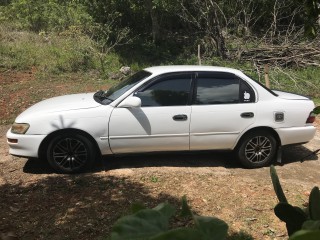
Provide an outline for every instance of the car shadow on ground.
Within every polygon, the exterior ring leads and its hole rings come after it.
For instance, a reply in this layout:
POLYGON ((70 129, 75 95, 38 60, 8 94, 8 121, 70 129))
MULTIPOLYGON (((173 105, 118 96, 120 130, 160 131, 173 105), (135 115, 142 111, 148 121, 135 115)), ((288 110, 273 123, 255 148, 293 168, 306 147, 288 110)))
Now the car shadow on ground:
POLYGON ((282 148, 282 161, 280 165, 284 165, 292 163, 297 162, 314 161, 319 160, 317 153, 307 148, 302 145, 294 145, 292 146, 286 146, 282 148))
POLYGON ((23 168, 23 172, 25 173, 38 174, 51 174, 55 173, 54 170, 53 170, 45 159, 29 158, 25 164, 23 168))
POLYGON ((102 158, 102 163, 106 171, 107 170, 112 170, 124 168, 133 168, 156 167, 192 167, 196 168, 201 167, 218 167, 233 168, 237 168, 241 167, 240 163, 234 159, 236 158, 233 152, 210 151, 211 152, 188 152, 166 153, 152 153, 136 155, 128 155, 110 156, 106 156, 102 158))
MULTIPOLYGON (((116 156, 104 157, 102 163, 105 170, 111 170, 125 168, 161 167, 224 167, 229 169, 236 168, 244 168, 237 159, 236 155, 233 151, 228 152, 214 151, 207 151, 205 152, 179 153, 158 153, 139 155, 116 156)), ((298 144, 297 146, 287 146, 282 149, 282 159, 281 163, 274 162, 275 165, 284 165, 298 162, 319 160, 318 159, 317 155, 307 148, 298 144)))
MULTIPOLYGON (((244 168, 237 159, 233 151, 205 151, 203 152, 181 152, 137 154, 129 155, 105 156, 100 159, 89 172, 97 172, 128 168, 160 167, 192 167, 196 168, 205 167, 222 167, 230 169, 237 168, 244 168)), ((282 160, 280 164, 275 162, 276 165, 284 165, 296 162, 311 161, 318 160, 317 155, 307 148, 298 144, 297 146, 288 146, 283 148, 282 160)), ((46 161, 42 159, 29 159, 22 170, 26 173, 39 174, 50 174, 54 172, 46 161)))

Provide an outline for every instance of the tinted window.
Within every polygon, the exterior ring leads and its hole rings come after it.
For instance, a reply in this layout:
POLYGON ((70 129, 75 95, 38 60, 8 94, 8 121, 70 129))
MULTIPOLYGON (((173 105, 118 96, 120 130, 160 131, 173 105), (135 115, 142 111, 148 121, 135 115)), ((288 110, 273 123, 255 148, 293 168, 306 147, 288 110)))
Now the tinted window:
POLYGON ((141 91, 139 91, 134 95, 141 99, 143 107, 148 106, 176 106, 187 105, 188 101, 191 83, 191 74, 184 74, 182 75, 177 75, 163 78, 159 80, 150 86, 147 87, 141 91))
POLYGON ((263 88, 273 95, 276 96, 278 96, 278 94, 277 94, 270 89, 268 88, 259 81, 255 79, 248 75, 246 76, 248 77, 254 81, 258 84, 263 88))
POLYGON ((251 103, 256 101, 255 93, 251 87, 244 81, 241 81, 240 86, 240 102, 243 103, 251 103))
POLYGON ((127 79, 112 87, 105 93, 105 97, 113 101, 119 97, 128 90, 152 74, 146 71, 140 71, 131 76, 127 79))
POLYGON ((224 75, 218 74, 220 75, 211 75, 213 76, 207 75, 203 76, 199 75, 197 81, 196 85, 196 89, 195 104, 222 104, 239 103, 239 80, 234 75, 228 76, 231 74, 224 75))

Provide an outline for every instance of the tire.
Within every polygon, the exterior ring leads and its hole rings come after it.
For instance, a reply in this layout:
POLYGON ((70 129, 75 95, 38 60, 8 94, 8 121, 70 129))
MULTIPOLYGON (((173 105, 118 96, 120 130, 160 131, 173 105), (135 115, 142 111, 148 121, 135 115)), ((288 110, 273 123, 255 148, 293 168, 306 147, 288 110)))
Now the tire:
POLYGON ((255 168, 267 166, 273 161, 276 154, 277 148, 277 142, 274 136, 270 133, 266 131, 261 130, 259 131, 252 132, 244 136, 244 137, 240 143, 238 150, 238 157, 242 165, 248 168, 255 168))
POLYGON ((75 173, 82 172, 89 169, 92 165, 95 159, 96 155, 95 147, 93 143, 86 137, 81 134, 72 132, 66 132, 54 137, 49 143, 47 153, 47 159, 51 167, 56 171, 60 173, 75 173))

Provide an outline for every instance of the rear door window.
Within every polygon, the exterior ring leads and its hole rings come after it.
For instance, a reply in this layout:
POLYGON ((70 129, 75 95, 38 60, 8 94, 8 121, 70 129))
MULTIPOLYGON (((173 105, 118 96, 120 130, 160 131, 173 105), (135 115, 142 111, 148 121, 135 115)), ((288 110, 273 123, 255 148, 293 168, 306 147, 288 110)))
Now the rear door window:
POLYGON ((193 100, 193 104, 199 105, 218 104, 229 104, 246 103, 250 103, 255 102, 256 98, 255 93, 248 83, 231 73, 221 72, 216 72, 214 73, 198 73, 196 78, 195 89, 193 100))

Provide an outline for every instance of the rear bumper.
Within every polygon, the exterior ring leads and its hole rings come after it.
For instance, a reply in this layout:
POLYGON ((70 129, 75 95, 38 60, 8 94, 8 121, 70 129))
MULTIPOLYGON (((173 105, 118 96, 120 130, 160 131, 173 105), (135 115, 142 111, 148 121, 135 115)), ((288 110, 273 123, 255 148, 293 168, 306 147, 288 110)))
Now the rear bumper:
POLYGON ((9 152, 11 155, 25 157, 33 157, 38 158, 38 151, 41 143, 46 136, 47 135, 33 135, 19 134, 15 134, 11 133, 10 128, 7 134, 7 142, 9 146, 9 152), (14 143, 8 140, 8 139, 13 139, 18 141, 14 143))
POLYGON ((281 145, 285 145, 303 143, 312 140, 315 135, 317 129, 313 126, 305 126, 303 127, 297 127, 283 128, 275 129, 275 130, 278 134, 281 141, 281 145))

